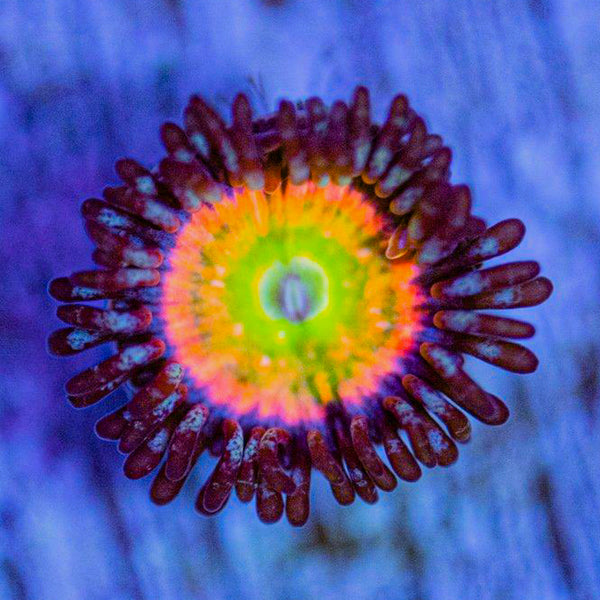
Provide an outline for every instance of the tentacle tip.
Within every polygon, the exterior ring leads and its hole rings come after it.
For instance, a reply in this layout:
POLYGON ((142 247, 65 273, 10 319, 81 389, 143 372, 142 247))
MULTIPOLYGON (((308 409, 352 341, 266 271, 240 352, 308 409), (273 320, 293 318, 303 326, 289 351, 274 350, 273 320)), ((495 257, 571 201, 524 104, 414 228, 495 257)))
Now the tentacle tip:
POLYGON ((539 359, 534 355, 527 364, 522 365, 518 372, 522 374, 532 374, 538 370, 539 364, 539 359))
MULTIPOLYGON (((442 299, 443 296, 442 291, 443 288, 441 282, 436 282, 438 283, 433 284, 430 289, 430 294, 434 299, 438 300, 442 299)), ((435 316, 434 318, 434 324, 435 322, 435 316)))
POLYGON ((553 294, 554 290, 554 285, 552 281, 548 278, 546 277, 541 277, 537 280, 545 286, 545 291, 544 296, 545 296, 542 301, 545 301, 553 294))
POLYGON ((65 395, 67 400, 72 407, 76 409, 82 409, 87 408, 87 404, 85 402, 83 397, 71 395, 65 390, 65 395))
POLYGON ((61 302, 65 301, 67 299, 65 296, 65 288, 70 285, 69 277, 63 276, 51 279, 46 287, 47 294, 54 300, 61 302))
POLYGON ((274 524, 278 522, 282 519, 282 515, 262 515, 258 515, 260 521, 265 524, 268 525, 274 524))
POLYGON ((494 411, 490 414, 481 419, 485 424, 492 426, 498 426, 502 425, 507 422, 510 417, 510 412, 507 406, 502 403, 501 402, 501 406, 496 407, 494 411))
POLYGON ((363 495, 361 498, 365 503, 369 505, 373 505, 377 503, 379 500, 379 496, 376 490, 375 490, 373 494, 369 495, 363 495))
POLYGON ((369 92, 368 88, 364 85, 362 84, 358 84, 354 89, 354 95, 357 96, 355 95, 369 96, 369 92))
POLYGON ((469 426, 461 429, 456 429, 451 432, 452 438, 456 441, 462 444, 466 444, 470 442, 471 438, 472 431, 470 425, 469 426))
POLYGON ((459 451, 453 443, 452 447, 446 451, 443 455, 437 457, 437 464, 442 467, 446 468, 456 463, 459 457, 459 451))
POLYGON ((308 516, 304 517, 301 519, 293 519, 288 516, 288 521, 291 526, 295 528, 301 528, 306 524, 308 520, 308 516))
POLYGON ((126 477, 131 480, 136 480, 144 478, 148 473, 141 472, 136 470, 132 467, 127 464, 127 459, 123 467, 123 472, 126 477))
POLYGON ((397 488, 398 484, 396 478, 392 476, 389 480, 384 483, 382 482, 378 482, 378 486, 382 491, 387 492, 391 492, 397 488))
POLYGON ((173 498, 167 497, 162 497, 151 494, 150 493, 149 497, 152 503, 157 506, 165 506, 171 502, 172 502, 173 498))

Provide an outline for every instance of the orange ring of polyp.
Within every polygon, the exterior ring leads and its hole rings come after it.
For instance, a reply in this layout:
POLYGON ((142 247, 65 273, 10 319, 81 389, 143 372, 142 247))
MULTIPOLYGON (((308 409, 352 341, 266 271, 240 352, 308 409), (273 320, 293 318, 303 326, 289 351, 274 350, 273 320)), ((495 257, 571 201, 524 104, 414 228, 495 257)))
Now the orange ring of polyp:
MULTIPOLYGON (((383 377, 398 369, 398 362, 411 348, 415 335, 422 327, 417 309, 422 300, 420 288, 411 282, 419 270, 414 264, 404 261, 390 261, 385 258, 386 220, 376 212, 372 203, 357 191, 332 185, 322 188, 307 184, 266 196, 260 192, 241 191, 211 207, 202 206, 180 233, 170 257, 171 268, 164 276, 162 306, 167 338, 174 349, 175 358, 183 364, 195 385, 203 390, 211 404, 223 407, 229 414, 292 424, 315 422, 323 418, 325 404, 339 399, 346 404, 360 404, 364 397, 377 391, 383 377), (308 355, 256 352, 251 345, 244 346, 245 327, 233 318, 225 300, 229 276, 251 247, 267 239, 270 232, 310 225, 325 239, 333 239, 359 265, 365 284, 355 299, 356 311, 348 321, 337 326, 321 363, 308 355)), ((246 298, 239 298, 240 302, 248 301, 254 291, 249 285, 246 298)))

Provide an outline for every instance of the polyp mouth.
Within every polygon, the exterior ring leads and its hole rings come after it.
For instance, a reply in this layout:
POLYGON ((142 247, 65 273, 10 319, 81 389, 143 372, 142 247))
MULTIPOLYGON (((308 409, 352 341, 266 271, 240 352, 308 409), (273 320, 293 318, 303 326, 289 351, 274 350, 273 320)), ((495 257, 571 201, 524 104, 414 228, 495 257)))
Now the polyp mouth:
POLYGON ((327 276, 323 268, 317 263, 305 257, 292 257, 287 265, 277 260, 263 275, 259 284, 259 292, 261 305, 265 313, 274 320, 284 319, 291 323, 300 324, 314 318, 327 308, 329 301, 329 284, 327 276))

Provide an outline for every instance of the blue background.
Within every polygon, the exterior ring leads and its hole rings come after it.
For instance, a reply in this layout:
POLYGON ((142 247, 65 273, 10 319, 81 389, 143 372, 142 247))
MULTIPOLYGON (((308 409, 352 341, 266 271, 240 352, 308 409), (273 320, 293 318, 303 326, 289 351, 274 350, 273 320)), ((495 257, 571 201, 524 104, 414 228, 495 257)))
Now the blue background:
MULTIPOLYGON (((598 599, 600 595, 599 371, 600 367, 600 3, 596 0, 468 0, 411 2, 360 0, 209 1, 177 0, 0 0, 0 598, 12 600, 270 599, 347 598, 370 600, 598 599), (64 401, 62 385, 69 376, 103 356, 101 350, 64 362, 46 356, 45 335, 59 324, 45 290, 48 279, 91 265, 91 248, 78 217, 80 201, 116 181, 112 164, 126 154, 151 166, 162 153, 156 132, 165 118, 178 119, 190 93, 199 91, 224 112, 237 91, 248 92, 258 112, 272 111, 280 97, 348 98, 358 82, 370 87, 376 116, 381 119, 393 94, 404 90, 433 131, 442 134, 455 151, 454 180, 472 185, 476 212, 491 222, 515 215, 525 221, 529 235, 511 258, 537 258, 557 289, 543 307, 519 311, 539 329, 531 345, 542 361, 536 374, 520 377, 468 361, 472 372, 511 406, 512 418, 503 428, 475 427, 474 438, 451 469, 428 471, 418 484, 402 484, 374 506, 337 507, 319 475, 313 477, 313 514, 306 528, 296 531, 283 522, 269 528, 259 523, 253 510, 234 501, 214 520, 198 517, 192 507, 197 480, 172 505, 158 509, 147 500, 148 481, 126 481, 115 447, 95 439, 92 425, 107 406, 77 412, 64 401)), ((205 477, 210 465, 202 461, 198 472, 205 477)))

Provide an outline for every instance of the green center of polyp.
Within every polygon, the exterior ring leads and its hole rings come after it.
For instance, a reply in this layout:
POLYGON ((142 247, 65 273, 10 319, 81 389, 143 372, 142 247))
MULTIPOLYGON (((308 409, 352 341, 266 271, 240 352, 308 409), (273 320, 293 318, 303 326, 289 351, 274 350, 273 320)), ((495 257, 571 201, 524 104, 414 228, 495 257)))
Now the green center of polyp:
POLYGON ((275 320, 284 319, 288 322, 298 324, 309 320, 320 314, 329 304, 329 284, 324 270, 316 262, 304 257, 293 257, 287 265, 277 261, 268 268, 260 279, 259 286, 260 303, 267 316, 275 320))

